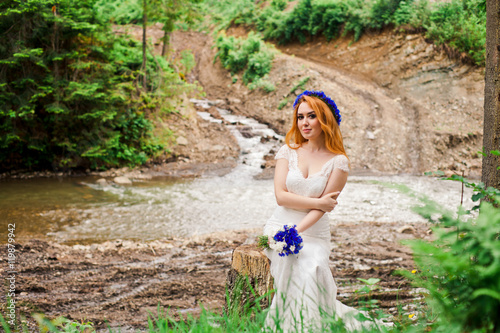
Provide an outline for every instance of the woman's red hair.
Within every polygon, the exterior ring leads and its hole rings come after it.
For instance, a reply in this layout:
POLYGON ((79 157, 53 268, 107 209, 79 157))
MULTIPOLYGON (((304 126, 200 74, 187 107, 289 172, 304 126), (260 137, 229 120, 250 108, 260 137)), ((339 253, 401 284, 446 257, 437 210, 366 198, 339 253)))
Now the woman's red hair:
POLYGON ((325 136, 325 144, 328 150, 336 154, 341 154, 347 157, 343 143, 342 135, 339 127, 329 107, 321 100, 313 96, 302 95, 294 110, 293 123, 291 128, 287 133, 285 139, 286 144, 292 149, 296 149, 307 141, 301 134, 297 124, 297 112, 301 103, 306 102, 314 111, 321 125, 322 130, 325 136), (291 147, 291 143, 295 143, 295 147, 291 147))

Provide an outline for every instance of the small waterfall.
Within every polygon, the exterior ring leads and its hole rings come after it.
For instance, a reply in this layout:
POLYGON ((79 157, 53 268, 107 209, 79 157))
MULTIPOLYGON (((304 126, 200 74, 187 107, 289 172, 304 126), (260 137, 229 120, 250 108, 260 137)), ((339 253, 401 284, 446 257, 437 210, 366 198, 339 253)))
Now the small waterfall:
MULTIPOLYGON (((220 108, 216 108, 219 113, 224 120, 227 127, 235 137, 240 147, 241 152, 237 166, 232 172, 225 176, 226 178, 237 179, 244 178, 249 180, 261 171, 261 166, 264 161, 264 157, 272 149, 277 147, 284 138, 266 125, 258 122, 254 119, 232 114, 230 111, 220 108)), ((210 113, 202 111, 198 111, 198 115, 204 120, 214 122, 221 123, 223 120, 214 118, 210 113)), ((194 104, 205 109, 207 109, 213 106, 213 102, 205 100, 190 99, 194 104)))

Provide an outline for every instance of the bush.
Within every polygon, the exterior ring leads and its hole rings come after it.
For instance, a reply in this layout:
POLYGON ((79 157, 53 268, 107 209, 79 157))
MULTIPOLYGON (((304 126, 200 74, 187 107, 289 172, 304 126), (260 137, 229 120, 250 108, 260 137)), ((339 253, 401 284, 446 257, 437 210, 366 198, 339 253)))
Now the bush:
POLYGON ((371 28, 380 29, 389 24, 393 21, 392 19, 395 12, 398 10, 402 0, 375 0, 371 8, 369 18, 369 22, 368 26, 371 28))
POLYGON ((485 0, 453 0, 449 2, 434 4, 430 4, 428 0, 374 0, 370 1, 356 0, 300 0, 290 12, 284 12, 282 2, 272 2, 271 6, 256 7, 250 0, 240 0, 232 6, 226 3, 217 5, 212 11, 221 11, 229 15, 231 20, 227 19, 225 28, 232 24, 240 24, 260 31, 265 39, 271 39, 283 44, 294 41, 304 43, 312 36, 322 35, 328 40, 338 37, 340 33, 344 35, 351 33, 356 42, 366 30, 373 29, 377 30, 392 26, 397 28, 408 24, 417 30, 426 31, 426 37, 435 41, 437 45, 446 44, 460 52, 465 52, 477 65, 484 65, 485 55, 486 14, 485 5, 485 0))
POLYGON ((143 14, 142 0, 121 1, 123 0, 98 0, 95 4, 96 9, 97 7, 96 13, 99 17, 102 22, 111 22, 117 24, 137 24, 142 22, 143 14))
MULTIPOLYGON (((478 191, 472 199, 478 199, 488 193, 490 199, 494 203, 482 202, 477 218, 467 218, 462 211, 458 215, 440 210, 434 203, 429 202, 423 207, 417 209, 420 214, 436 224, 433 229, 436 238, 431 241, 416 240, 408 242, 413 250, 418 273, 414 274, 403 272, 402 274, 414 282, 415 286, 425 288, 428 292, 428 303, 438 320, 432 324, 437 332, 497 332, 500 327, 500 252, 500 198, 498 189, 484 190, 484 186, 474 185, 478 191)), ((457 180, 465 181, 461 178, 453 177, 457 180)))
POLYGON ((390 22, 394 24, 395 26, 399 26, 407 24, 409 24, 413 17, 415 12, 413 5, 413 3, 411 0, 409 1, 401 1, 398 8, 395 11, 392 17, 390 22))
POLYGON ((251 0, 205 0, 201 6, 202 10, 209 13, 211 20, 206 22, 206 24, 214 24, 215 28, 211 26, 206 28, 217 32, 229 28, 232 24, 241 25, 252 26, 257 19, 256 14, 256 6, 255 1, 251 0))
POLYGON ((347 18, 347 8, 345 2, 338 2, 328 3, 320 2, 316 4, 315 9, 311 14, 311 18, 309 23, 311 34, 316 35, 322 33, 329 40, 338 37, 342 27, 347 18))
POLYGON ((454 0, 449 3, 444 3, 439 5, 436 10, 431 12, 428 23, 424 24, 424 28, 427 30, 426 37, 434 40, 437 45, 446 44, 461 52, 467 52, 477 65, 485 65, 486 23, 486 12, 481 5, 482 1, 474 0, 454 0))
POLYGON ((219 58, 224 68, 230 70, 233 75, 243 70, 243 82, 246 84, 263 77, 270 72, 274 55, 272 51, 266 46, 261 37, 256 34, 251 32, 246 39, 240 38, 236 38, 232 36, 227 37, 222 33, 217 37, 216 44, 218 51, 215 57, 214 61, 219 58))
POLYGON ((263 77, 258 79, 254 81, 248 85, 249 89, 252 90, 260 88, 261 89, 265 92, 268 93, 272 92, 276 90, 276 86, 272 82, 267 79, 267 75, 263 77))

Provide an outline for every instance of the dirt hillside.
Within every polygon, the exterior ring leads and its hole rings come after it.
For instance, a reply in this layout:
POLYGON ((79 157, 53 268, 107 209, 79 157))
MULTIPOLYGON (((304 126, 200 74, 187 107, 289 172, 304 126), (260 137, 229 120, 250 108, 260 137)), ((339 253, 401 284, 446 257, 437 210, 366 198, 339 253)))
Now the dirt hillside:
MULTIPOLYGON (((302 88, 292 90, 302 80, 308 77, 305 89, 322 89, 335 100, 343 116, 341 127, 345 140, 345 144, 355 172, 409 173, 420 174, 426 171, 442 170, 451 173, 459 173, 463 170, 468 177, 480 177, 481 161, 477 154, 482 145, 484 70, 449 58, 445 51, 428 42, 420 34, 406 34, 388 31, 375 35, 365 35, 355 44, 349 37, 330 42, 319 39, 305 45, 294 44, 281 47, 275 58, 269 78, 278 87, 274 92, 266 93, 261 90, 250 91, 239 81, 233 84, 229 73, 221 67, 220 62, 212 63, 216 52, 210 36, 194 32, 176 32, 172 37, 172 48, 178 52, 184 49, 192 50, 198 63, 192 78, 202 85, 209 99, 225 101, 221 106, 243 115, 253 117, 269 125, 281 134, 285 134, 290 125, 293 101, 302 88), (281 111, 277 107, 286 97, 288 103, 281 111)), ((228 34, 240 36, 246 33, 242 28, 229 29, 228 34)))

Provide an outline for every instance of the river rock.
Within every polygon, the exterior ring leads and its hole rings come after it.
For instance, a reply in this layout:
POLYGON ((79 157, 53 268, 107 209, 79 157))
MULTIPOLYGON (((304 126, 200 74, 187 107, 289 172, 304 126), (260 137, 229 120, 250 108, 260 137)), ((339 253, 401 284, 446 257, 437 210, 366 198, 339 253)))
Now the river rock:
POLYGON ((401 227, 397 229, 398 234, 399 233, 414 234, 416 231, 414 227, 407 225, 402 227, 401 227))
POLYGON ((116 177, 112 180, 117 184, 124 185, 132 184, 132 182, 129 178, 121 176, 120 177, 116 177))
POLYGON ((241 134, 244 138, 251 138, 257 135, 255 133, 254 134, 251 127, 246 126, 244 127, 239 127, 238 129, 241 134))
POLYGON ((99 185, 103 187, 107 185, 107 182, 105 178, 101 178, 99 179, 95 182, 99 185))

